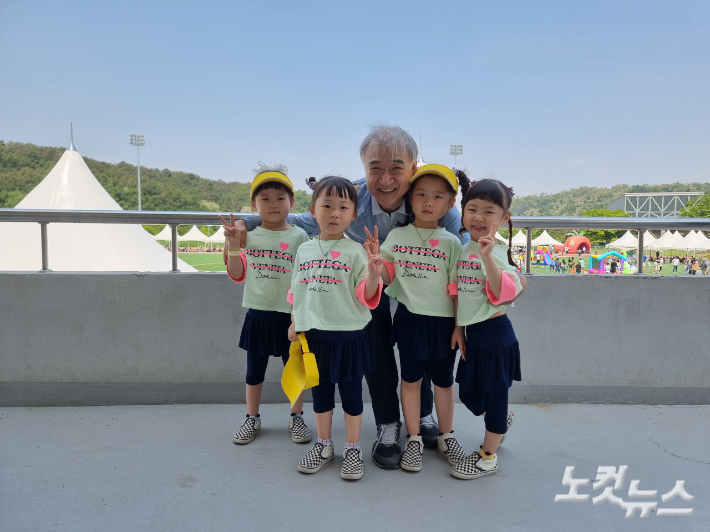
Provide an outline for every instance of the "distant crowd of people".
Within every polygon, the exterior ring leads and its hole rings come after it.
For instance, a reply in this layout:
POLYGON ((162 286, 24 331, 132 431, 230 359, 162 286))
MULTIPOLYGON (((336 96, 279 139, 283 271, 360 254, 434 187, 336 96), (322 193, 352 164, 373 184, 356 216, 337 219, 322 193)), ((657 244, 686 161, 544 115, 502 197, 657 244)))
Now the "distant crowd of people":
POLYGON ((710 262, 707 257, 699 259, 695 257, 663 256, 656 252, 655 258, 644 255, 643 260, 644 260, 645 270, 652 270, 654 274, 661 274, 664 264, 668 265, 672 265, 672 273, 678 273, 679 267, 684 269, 685 275, 697 275, 699 271, 701 275, 708 275, 708 269, 710 266, 710 262))

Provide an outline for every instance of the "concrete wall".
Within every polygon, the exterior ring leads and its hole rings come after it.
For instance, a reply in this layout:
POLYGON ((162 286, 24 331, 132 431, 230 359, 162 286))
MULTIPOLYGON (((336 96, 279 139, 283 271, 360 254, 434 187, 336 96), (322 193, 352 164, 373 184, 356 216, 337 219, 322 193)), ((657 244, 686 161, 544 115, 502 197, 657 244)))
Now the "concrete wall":
MULTIPOLYGON (((241 306, 242 290, 222 273, 169 274, 153 273, 0 273, 0 406, 192 403, 235 403, 244 401, 245 353, 237 347, 244 310, 241 306)), ((710 277, 586 276, 530 276, 528 291, 509 312, 522 348, 523 381, 511 389, 511 402, 598 402, 710 404, 710 277)), ((275 358, 269 366, 264 393, 266 403, 286 400, 280 389, 281 364, 275 358)))

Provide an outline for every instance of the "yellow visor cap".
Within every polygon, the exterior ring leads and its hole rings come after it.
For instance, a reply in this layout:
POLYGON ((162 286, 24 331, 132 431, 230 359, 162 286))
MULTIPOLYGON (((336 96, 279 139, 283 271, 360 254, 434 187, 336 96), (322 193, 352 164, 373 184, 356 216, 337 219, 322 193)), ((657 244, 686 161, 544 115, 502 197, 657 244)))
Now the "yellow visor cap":
POLYGON ((295 194, 293 185, 289 178, 283 173, 275 171, 267 171, 256 176, 252 182, 250 192, 250 199, 253 200, 254 194, 257 188, 262 185, 269 182, 277 182, 282 184, 290 190, 292 194, 295 194))
POLYGON ((458 181, 455 172, 451 169, 443 165, 435 164, 428 164, 419 168, 410 180, 410 184, 412 184, 419 178, 425 175, 433 175, 441 177, 448 182, 453 189, 455 193, 458 193, 458 181))

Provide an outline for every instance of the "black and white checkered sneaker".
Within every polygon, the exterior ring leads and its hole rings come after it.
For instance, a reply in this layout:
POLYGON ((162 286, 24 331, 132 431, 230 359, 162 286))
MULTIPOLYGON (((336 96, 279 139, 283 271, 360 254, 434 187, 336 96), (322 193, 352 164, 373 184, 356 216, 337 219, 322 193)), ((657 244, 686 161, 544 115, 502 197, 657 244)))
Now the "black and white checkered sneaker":
POLYGON ((291 415, 288 426, 293 442, 298 443, 306 443, 311 441, 311 435, 301 415, 291 415))
POLYGON ((438 436, 438 451, 447 458, 448 462, 452 465, 455 465, 465 459, 467 455, 464 450, 453 435, 453 431, 442 435, 438 436))
POLYGON ((400 464, 401 469, 412 472, 416 472, 421 471, 424 445, 421 436, 408 436, 408 438, 402 457, 400 464))
POLYGON ((298 466, 298 470, 303 473, 311 474, 319 471, 323 464, 324 464, 332 460, 334 456, 333 445, 324 446, 321 442, 316 442, 312 448, 301 460, 298 466))
POLYGON ((497 455, 491 460, 484 460, 480 453, 476 451, 457 464, 452 467, 450 472, 453 477, 465 480, 470 480, 493 474, 497 472, 497 455))
POLYGON ((514 421, 515 417, 515 416, 512 410, 508 412, 507 421, 507 430, 506 432, 503 436, 500 443, 501 445, 506 440, 508 433, 507 431, 509 431, 514 421))
POLYGON ((261 417, 254 417, 247 415, 246 419, 233 437, 233 442, 236 444, 247 444, 252 441, 261 428, 261 417))
POLYGON ((361 448, 345 448, 343 455, 343 462, 341 472, 341 478, 348 480, 358 480, 362 478, 364 473, 363 457, 361 448))

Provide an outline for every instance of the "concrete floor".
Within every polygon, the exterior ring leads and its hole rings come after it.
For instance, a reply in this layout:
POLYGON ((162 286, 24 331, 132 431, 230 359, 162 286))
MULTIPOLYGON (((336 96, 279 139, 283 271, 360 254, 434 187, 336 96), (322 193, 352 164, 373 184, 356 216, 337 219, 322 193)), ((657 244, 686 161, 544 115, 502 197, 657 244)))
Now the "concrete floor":
MULTIPOLYGON (((493 476, 469 482, 452 479, 446 461, 435 451, 427 450, 421 474, 378 470, 366 451, 365 476, 360 482, 345 482, 338 477, 345 433, 339 408, 333 428, 337 458, 316 475, 301 475, 295 466, 311 445, 293 445, 286 429, 288 408, 283 404, 262 407, 263 431, 251 445, 235 446, 230 439, 245 415, 245 405, 210 405, 0 409, 0 528, 1 532, 40 531, 103 531, 281 530, 374 531, 439 529, 443 530, 640 531, 710 531, 710 406, 574 405, 512 405, 517 420, 499 454, 499 472, 493 476), (614 493, 627 501, 630 480, 641 480, 641 490, 657 490, 658 508, 693 507, 693 515, 686 517, 625 518, 623 509, 606 502, 594 507, 591 498, 602 493, 588 485, 578 492, 592 494, 587 502, 554 502, 555 494, 569 492, 561 483, 565 467, 575 465, 575 477, 595 479, 598 465, 629 465, 623 488, 614 493), (677 480, 685 480, 686 491, 696 498, 687 504, 680 497, 662 504, 661 495, 671 490, 677 480)), ((483 423, 456 404, 456 435, 469 452, 482 442, 483 423)), ((370 408, 366 405, 362 441, 367 452, 376 434, 370 408)), ((312 411, 305 418, 315 434, 312 411)))

